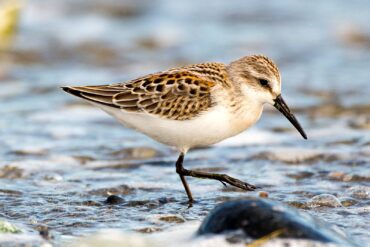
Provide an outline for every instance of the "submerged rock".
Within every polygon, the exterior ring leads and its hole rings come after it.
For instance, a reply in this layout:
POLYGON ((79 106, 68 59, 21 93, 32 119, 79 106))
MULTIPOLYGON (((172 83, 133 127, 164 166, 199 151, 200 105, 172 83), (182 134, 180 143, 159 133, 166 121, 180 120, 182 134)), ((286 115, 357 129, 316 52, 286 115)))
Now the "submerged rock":
POLYGON ((352 241, 347 239, 343 234, 337 231, 332 227, 306 214, 303 214, 292 208, 282 205, 270 200, 258 198, 226 202, 213 209, 203 222, 198 230, 198 235, 238 232, 242 231, 246 240, 265 238, 271 236, 275 238, 282 238, 305 239, 326 243, 330 243, 342 246, 356 246, 352 241))

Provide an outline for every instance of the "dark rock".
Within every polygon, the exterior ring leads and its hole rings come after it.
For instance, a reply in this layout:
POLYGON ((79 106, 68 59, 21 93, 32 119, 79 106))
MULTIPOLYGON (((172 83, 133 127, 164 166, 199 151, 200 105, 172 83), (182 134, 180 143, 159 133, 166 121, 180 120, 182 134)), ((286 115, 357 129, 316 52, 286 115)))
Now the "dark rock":
POLYGON ((119 204, 125 202, 123 201, 125 200, 120 197, 115 195, 111 195, 109 196, 108 196, 105 202, 105 203, 110 204, 119 204))
POLYGON ((203 222, 198 230, 198 235, 212 234, 229 233, 233 231, 237 232, 241 230, 245 235, 245 239, 258 239, 272 234, 280 230, 279 238, 285 238, 308 239, 328 243, 332 243, 344 246, 356 246, 353 242, 328 225, 306 214, 302 214, 295 209, 288 207, 267 199, 261 199, 257 198, 243 200, 226 202, 221 204, 211 211, 203 222))
POLYGON ((53 238, 53 237, 50 232, 48 226, 44 225, 40 225, 36 227, 36 229, 39 233, 42 238, 46 240, 54 239, 53 238))

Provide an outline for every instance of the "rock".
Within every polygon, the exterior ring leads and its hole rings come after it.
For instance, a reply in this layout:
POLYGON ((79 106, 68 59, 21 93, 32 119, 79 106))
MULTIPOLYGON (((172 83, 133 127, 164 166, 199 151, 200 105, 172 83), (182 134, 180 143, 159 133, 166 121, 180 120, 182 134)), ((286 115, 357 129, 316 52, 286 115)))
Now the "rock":
POLYGON ((314 174, 314 173, 306 171, 302 171, 302 172, 287 174, 288 177, 293 178, 297 180, 299 180, 309 178, 315 175, 314 174))
POLYGON ((48 227, 49 226, 44 225, 40 225, 36 227, 36 229, 39 233, 42 238, 46 240, 49 240, 53 238, 53 236, 52 236, 48 227))
POLYGON ((162 229, 161 228, 149 227, 144 227, 146 228, 141 228, 134 231, 136 231, 142 233, 152 233, 162 231, 162 229))
POLYGON ((370 186, 354 186, 347 189, 347 193, 352 197, 356 199, 365 200, 370 198, 370 186))
POLYGON ((328 178, 332 180, 343 181, 343 177, 344 178, 346 174, 344 172, 338 171, 334 171, 336 172, 331 172, 328 174, 328 178))
POLYGON ((355 205, 359 203, 358 201, 354 199, 349 197, 344 197, 346 198, 341 198, 341 204, 345 207, 349 207, 355 205))
POLYGON ((319 194, 321 195, 317 195, 310 199, 309 203, 308 201, 308 206, 311 207, 330 207, 334 208, 337 207, 341 207, 342 205, 338 198, 333 195, 329 194, 319 194))
POLYGON ((23 169, 17 168, 19 167, 9 165, 5 165, 5 166, 0 168, 0 178, 12 179, 16 179, 21 178, 25 175, 22 173, 24 173, 23 169))
POLYGON ((260 191, 258 195, 259 195, 260 198, 268 198, 269 194, 268 192, 264 191, 260 191))
POLYGON ((211 211, 199 228, 197 234, 199 235, 214 234, 229 233, 233 231, 239 233, 242 231, 245 236, 245 240, 255 239, 259 239, 275 235, 274 238, 306 239, 326 243, 332 243, 341 246, 357 246, 342 233, 337 231, 332 227, 306 214, 299 213, 297 210, 280 204, 271 200, 256 198, 227 202, 221 204, 211 211))
POLYGON ((158 150, 148 147, 134 147, 132 148, 127 148, 117 151, 111 153, 112 156, 126 160, 131 160, 144 159, 148 159, 159 156, 160 154, 158 150))
POLYGON ((346 182, 369 182, 370 180, 370 176, 354 174, 347 174, 343 172, 332 172, 328 174, 328 178, 332 180, 334 180, 346 182))
POLYGON ((119 204, 125 202, 123 201, 125 200, 120 197, 115 195, 112 195, 108 196, 105 202, 105 203, 114 205, 115 204, 119 204))
POLYGON ((185 221, 185 220, 182 216, 178 215, 165 215, 167 216, 162 216, 158 219, 161 221, 164 221, 170 223, 184 223, 185 221))
MULTIPOLYGON (((101 206, 101 203, 91 200, 89 200, 81 202, 81 205, 86 206, 101 206)), ((107 199, 105 202, 107 202, 108 198, 107 199)))

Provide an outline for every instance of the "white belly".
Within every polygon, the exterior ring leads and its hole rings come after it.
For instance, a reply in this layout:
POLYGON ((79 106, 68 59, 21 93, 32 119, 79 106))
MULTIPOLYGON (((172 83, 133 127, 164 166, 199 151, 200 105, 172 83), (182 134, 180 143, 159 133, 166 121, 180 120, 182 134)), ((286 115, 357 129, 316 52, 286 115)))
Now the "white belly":
POLYGON ((164 119, 143 113, 131 113, 123 111, 119 109, 98 105, 101 108, 116 118, 120 122, 127 127, 131 128, 143 133, 157 141, 164 144, 175 147, 181 151, 186 152, 189 148, 203 146, 207 146, 218 142, 239 133, 253 125, 259 118, 262 111, 262 107, 256 111, 246 112, 245 116, 241 116, 242 114, 232 114, 223 106, 218 106, 214 107, 209 111, 191 120, 183 120, 183 121, 164 119))

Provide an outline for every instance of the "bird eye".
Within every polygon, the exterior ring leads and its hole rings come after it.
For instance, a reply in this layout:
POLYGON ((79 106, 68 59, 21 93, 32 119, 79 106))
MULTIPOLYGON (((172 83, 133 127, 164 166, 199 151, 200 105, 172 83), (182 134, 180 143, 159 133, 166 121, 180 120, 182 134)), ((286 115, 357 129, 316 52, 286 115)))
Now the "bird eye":
POLYGON ((263 86, 265 87, 269 85, 269 84, 268 80, 264 79, 259 79, 259 83, 263 86))

